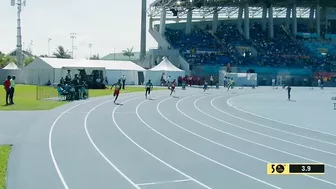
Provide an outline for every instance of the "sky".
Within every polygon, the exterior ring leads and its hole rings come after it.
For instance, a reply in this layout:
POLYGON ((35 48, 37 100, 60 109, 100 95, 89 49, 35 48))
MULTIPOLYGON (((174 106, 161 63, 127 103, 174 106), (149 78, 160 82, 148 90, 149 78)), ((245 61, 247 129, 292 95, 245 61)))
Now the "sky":
MULTIPOLYGON (((23 9, 21 14, 22 20, 22 40, 24 43, 24 50, 30 47, 34 55, 48 55, 48 38, 52 39, 50 43, 50 55, 54 52, 58 45, 62 45, 67 50, 71 51, 71 44, 70 33, 77 33, 74 45, 78 47, 74 52, 74 58, 85 58, 89 57, 89 43, 92 44, 91 53, 95 54, 99 53, 100 58, 110 53, 116 52, 120 52, 124 49, 134 47, 134 51, 140 51, 140 34, 141 0, 50 0, 27 0, 26 5, 23 9)), ((8 53, 16 48, 17 7, 10 7, 10 0, 0 0, 0 18, 1 22, 0 27, 0 52, 8 53)), ((157 43, 147 31, 147 33, 147 48, 157 48, 157 43)), ((147 6, 154 1, 148 0, 147 6)), ((147 29, 148 31, 148 16, 147 18, 147 29)))

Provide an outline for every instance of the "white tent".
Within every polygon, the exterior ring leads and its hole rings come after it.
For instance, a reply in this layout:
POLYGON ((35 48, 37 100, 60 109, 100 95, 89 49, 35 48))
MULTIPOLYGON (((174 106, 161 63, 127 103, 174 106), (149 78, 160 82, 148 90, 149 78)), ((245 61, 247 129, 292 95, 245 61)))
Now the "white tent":
POLYGON ((176 82, 179 76, 184 77, 185 75, 185 71, 180 69, 176 67, 165 57, 158 65, 151 69, 146 72, 146 81, 150 79, 151 79, 153 85, 160 85, 161 81, 161 79, 167 80, 169 75, 172 82, 175 78, 176 82))
POLYGON ((124 75, 125 75, 127 84, 138 84, 138 72, 142 72, 146 70, 130 61, 112 61, 94 60, 90 60, 82 59, 84 60, 72 59, 43 58, 36 58, 34 61, 24 68, 26 77, 25 83, 30 84, 45 84, 49 80, 53 83, 58 83, 61 77, 65 77, 67 73, 67 70, 71 70, 71 75, 77 74, 79 69, 84 69, 89 76, 93 70, 102 70, 104 78, 106 76, 109 82, 109 84, 114 83, 124 75))
POLYGON ((19 69, 17 65, 15 63, 11 62, 8 64, 8 65, 3 68, 3 69, 8 70, 15 70, 19 69))
POLYGON ((144 82, 144 73, 146 70, 138 65, 130 61, 118 61, 110 60, 112 61, 104 60, 90 60, 91 63, 92 61, 94 65, 97 65, 105 67, 106 71, 106 76, 110 85, 114 83, 124 75, 125 75, 126 79, 126 84, 130 84, 132 85, 142 83, 144 82))
POLYGON ((79 73, 78 69, 84 69, 87 74, 91 74, 92 70, 103 70, 105 73, 105 67, 97 65, 87 62, 81 62, 80 60, 72 59, 67 59, 47 58, 36 58, 35 60, 23 69, 25 73, 25 84, 45 84, 50 80, 51 83, 57 83, 60 81, 61 77, 65 77, 67 73, 67 70, 70 70, 72 75, 79 73))

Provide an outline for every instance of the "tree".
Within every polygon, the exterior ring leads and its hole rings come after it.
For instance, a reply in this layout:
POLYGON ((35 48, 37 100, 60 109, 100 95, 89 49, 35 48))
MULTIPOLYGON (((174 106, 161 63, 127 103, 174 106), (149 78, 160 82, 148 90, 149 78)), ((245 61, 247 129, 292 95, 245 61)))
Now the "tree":
POLYGON ((28 65, 35 60, 35 57, 29 57, 25 59, 24 60, 24 65, 27 66, 28 65))
POLYGON ((13 57, 6 55, 1 52, 0 53, 0 68, 2 68, 6 66, 11 62, 17 63, 16 62, 16 61, 13 57))
POLYGON ((129 57, 129 61, 131 57, 134 56, 133 47, 129 49, 128 47, 127 49, 122 51, 123 55, 124 56, 128 56, 129 57))
POLYGON ((59 47, 55 50, 57 51, 52 54, 57 58, 70 59, 72 58, 70 53, 69 53, 67 49, 66 52, 63 46, 57 46, 59 47))
POLYGON ((88 59, 92 60, 99 60, 100 58, 99 59, 99 54, 95 55, 94 55, 88 59))

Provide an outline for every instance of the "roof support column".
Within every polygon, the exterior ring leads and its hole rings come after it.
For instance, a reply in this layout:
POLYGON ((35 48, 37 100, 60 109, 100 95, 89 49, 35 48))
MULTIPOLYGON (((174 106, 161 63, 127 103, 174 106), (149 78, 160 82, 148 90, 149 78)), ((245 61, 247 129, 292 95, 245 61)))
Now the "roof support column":
POLYGON ((268 13, 269 17, 268 16, 269 20, 268 19, 269 23, 269 29, 268 27, 269 31, 268 29, 269 33, 269 37, 271 38, 274 38, 274 31, 273 16, 273 5, 270 5, 268 9, 268 13))
POLYGON ((250 39, 250 34, 249 36, 250 32, 249 34, 250 30, 249 32, 250 27, 249 20, 249 5, 250 4, 246 3, 244 5, 244 34, 246 39, 250 39))
POLYGON ((286 11, 286 19, 285 26, 286 30, 289 30, 290 28, 290 21, 291 11, 291 7, 292 6, 288 5, 286 11))
POLYGON ((163 37, 165 33, 166 16, 166 11, 165 7, 163 7, 161 13, 160 23, 159 32, 163 37))
POLYGON ((314 16, 315 8, 314 7, 310 7, 309 16, 309 27, 310 29, 313 28, 314 16))
POLYGON ((147 20, 146 15, 147 17, 146 9, 147 3, 146 5, 146 0, 142 0, 141 13, 141 31, 140 48, 140 61, 143 61, 145 57, 146 53, 146 32, 147 34, 146 27, 146 22, 147 20))
POLYGON ((242 26, 241 28, 242 24, 242 20, 243 10, 243 6, 239 5, 238 14, 237 26, 238 32, 239 30, 242 34, 242 26))
POLYGON ((263 31, 266 31, 267 19, 267 6, 268 5, 264 4, 262 10, 262 27, 263 31))
POLYGON ((212 26, 212 32, 216 32, 217 31, 218 23, 218 11, 216 6, 214 9, 213 17, 212 26))
POLYGON ((320 15, 321 17, 320 13, 320 9, 319 0, 316 7, 316 32, 318 35, 319 37, 321 33, 320 30, 320 22, 321 18, 320 15))
POLYGON ((190 34, 191 32, 192 18, 192 9, 188 9, 187 15, 187 19, 185 31, 186 34, 190 34))
POLYGON ((297 33, 297 21, 296 8, 297 8, 295 3, 293 4, 292 13, 292 32, 295 37, 297 33))

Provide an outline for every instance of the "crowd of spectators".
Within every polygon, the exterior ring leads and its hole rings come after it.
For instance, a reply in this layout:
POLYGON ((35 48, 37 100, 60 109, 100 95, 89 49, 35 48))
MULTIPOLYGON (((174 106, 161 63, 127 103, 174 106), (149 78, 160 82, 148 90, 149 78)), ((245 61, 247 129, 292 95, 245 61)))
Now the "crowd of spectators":
MULTIPOLYGON (((264 31, 259 23, 253 24, 250 29, 250 40, 246 40, 243 34, 237 28, 235 24, 222 24, 218 25, 218 30, 214 33, 208 32, 212 29, 207 25, 205 29, 193 28, 190 34, 186 35, 184 30, 167 29, 166 34, 167 40, 171 43, 174 48, 178 48, 185 59, 193 65, 211 65, 216 64, 225 65, 229 63, 233 65, 255 65, 273 67, 296 68, 306 68, 325 71, 334 70, 334 66, 330 63, 333 57, 317 57, 315 53, 305 45, 302 40, 293 37, 284 27, 284 25, 274 25, 274 39, 268 38, 268 28, 264 31), (243 53, 237 50, 237 46, 241 46, 254 48, 258 54, 251 56, 250 52, 243 53)), ((309 32, 314 29, 302 24, 298 24, 298 32, 309 32)))

